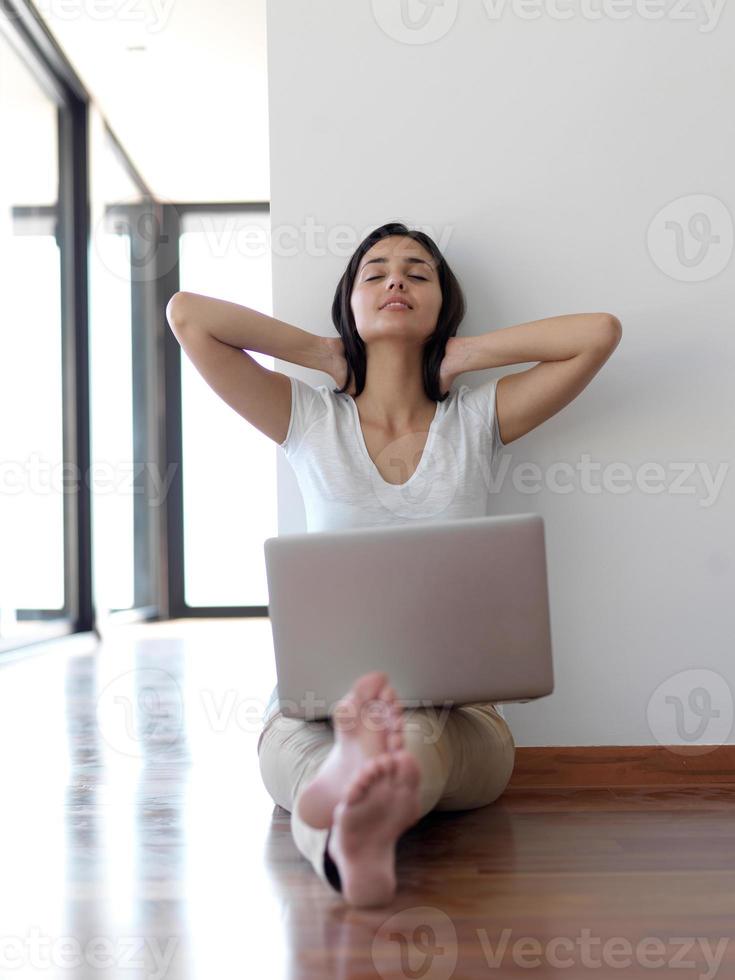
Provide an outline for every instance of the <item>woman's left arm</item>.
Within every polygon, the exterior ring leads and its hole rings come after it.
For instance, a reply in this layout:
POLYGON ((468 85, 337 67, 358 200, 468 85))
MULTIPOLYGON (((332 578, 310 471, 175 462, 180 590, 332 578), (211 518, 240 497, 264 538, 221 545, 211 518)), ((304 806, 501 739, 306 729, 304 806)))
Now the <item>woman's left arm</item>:
POLYGON ((442 384, 448 390, 453 380, 461 373, 532 361, 541 361, 530 369, 505 375, 498 379, 496 387, 496 410, 501 439, 506 445, 530 431, 557 413, 581 393, 614 351, 623 335, 620 319, 607 312, 556 316, 503 328, 475 337, 449 338, 440 371, 442 384))

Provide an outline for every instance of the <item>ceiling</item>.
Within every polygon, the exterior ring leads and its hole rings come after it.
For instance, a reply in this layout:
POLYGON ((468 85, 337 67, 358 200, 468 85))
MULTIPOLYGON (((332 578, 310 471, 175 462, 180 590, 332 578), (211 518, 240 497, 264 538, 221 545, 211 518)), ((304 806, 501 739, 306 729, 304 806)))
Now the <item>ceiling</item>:
POLYGON ((266 35, 266 0, 134 0, 107 0, 97 3, 86 0, 31 0, 33 6, 56 40, 124 149, 157 199, 163 202, 236 202, 269 200, 268 103, 266 35))

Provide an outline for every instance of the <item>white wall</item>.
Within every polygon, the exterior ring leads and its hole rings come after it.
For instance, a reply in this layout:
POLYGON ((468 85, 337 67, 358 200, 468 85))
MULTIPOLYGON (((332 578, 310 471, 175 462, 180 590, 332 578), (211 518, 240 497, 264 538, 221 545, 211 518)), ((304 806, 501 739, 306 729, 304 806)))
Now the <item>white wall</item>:
MULTIPOLYGON (((400 220, 433 234, 465 289, 469 310, 459 334, 469 335, 561 313, 609 310, 621 319, 625 335, 611 359, 583 393, 558 415, 508 447, 510 467, 495 505, 496 513, 537 512, 545 518, 556 676, 555 693, 534 703, 504 706, 517 745, 733 743, 735 603, 733 382, 733 234, 735 134, 730 103, 735 86, 735 20, 698 3, 658 5, 618 1, 598 20, 582 14, 577 3, 570 19, 560 20, 539 4, 537 20, 524 19, 520 5, 493 20, 491 3, 447 1, 443 7, 408 6, 414 17, 429 10, 426 29, 403 25, 398 3, 280 2, 268 5, 274 315, 318 334, 337 335, 329 317, 334 289, 351 253, 366 232, 388 220, 400 220), (557 477, 573 491, 556 492, 544 483, 555 463, 583 464, 584 454, 598 467, 591 484, 603 487, 601 470, 622 463, 601 493, 586 490, 579 471, 557 477), (636 480, 648 463, 661 464, 660 493, 639 489, 636 480), (342 250, 327 238, 341 227, 351 234, 342 250), (537 464, 540 481, 533 487, 522 462, 537 464), (702 473, 714 480, 721 465, 719 490, 707 491, 702 473), (660 9, 664 19, 648 21, 642 14, 660 9), (695 19, 675 19, 675 6, 695 19)), ((279 451, 279 532, 305 530, 302 502, 289 463, 279 451)), ((329 377, 279 361, 275 367, 314 383, 332 383, 329 377)), ((531 366, 527 364, 460 376, 469 385, 531 366)))

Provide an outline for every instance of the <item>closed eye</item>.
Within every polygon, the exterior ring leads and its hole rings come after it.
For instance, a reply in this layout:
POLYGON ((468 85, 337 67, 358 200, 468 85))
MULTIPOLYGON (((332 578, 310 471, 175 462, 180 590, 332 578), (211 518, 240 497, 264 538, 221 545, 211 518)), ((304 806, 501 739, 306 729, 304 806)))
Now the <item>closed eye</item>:
MULTIPOLYGON (((408 277, 412 278, 416 278, 419 279, 423 281, 429 281, 424 277, 416 275, 411 275, 408 277)), ((379 276, 374 276, 364 280, 368 282, 378 278, 382 278, 379 276)))

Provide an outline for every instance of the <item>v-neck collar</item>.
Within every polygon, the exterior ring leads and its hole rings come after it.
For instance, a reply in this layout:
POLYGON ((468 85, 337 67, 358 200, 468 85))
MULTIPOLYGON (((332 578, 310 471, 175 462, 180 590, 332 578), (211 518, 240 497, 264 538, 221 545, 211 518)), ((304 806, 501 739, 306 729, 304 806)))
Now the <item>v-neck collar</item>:
POLYGON ((385 480, 368 452, 356 404, 353 397, 345 393, 350 404, 354 422, 354 426, 357 442, 375 477, 382 485, 399 490, 406 488, 415 480, 424 466, 426 458, 433 444, 436 425, 438 421, 441 407, 444 403, 437 400, 434 416, 430 424, 425 445, 418 465, 409 479, 403 483, 399 484, 391 483, 385 480))

